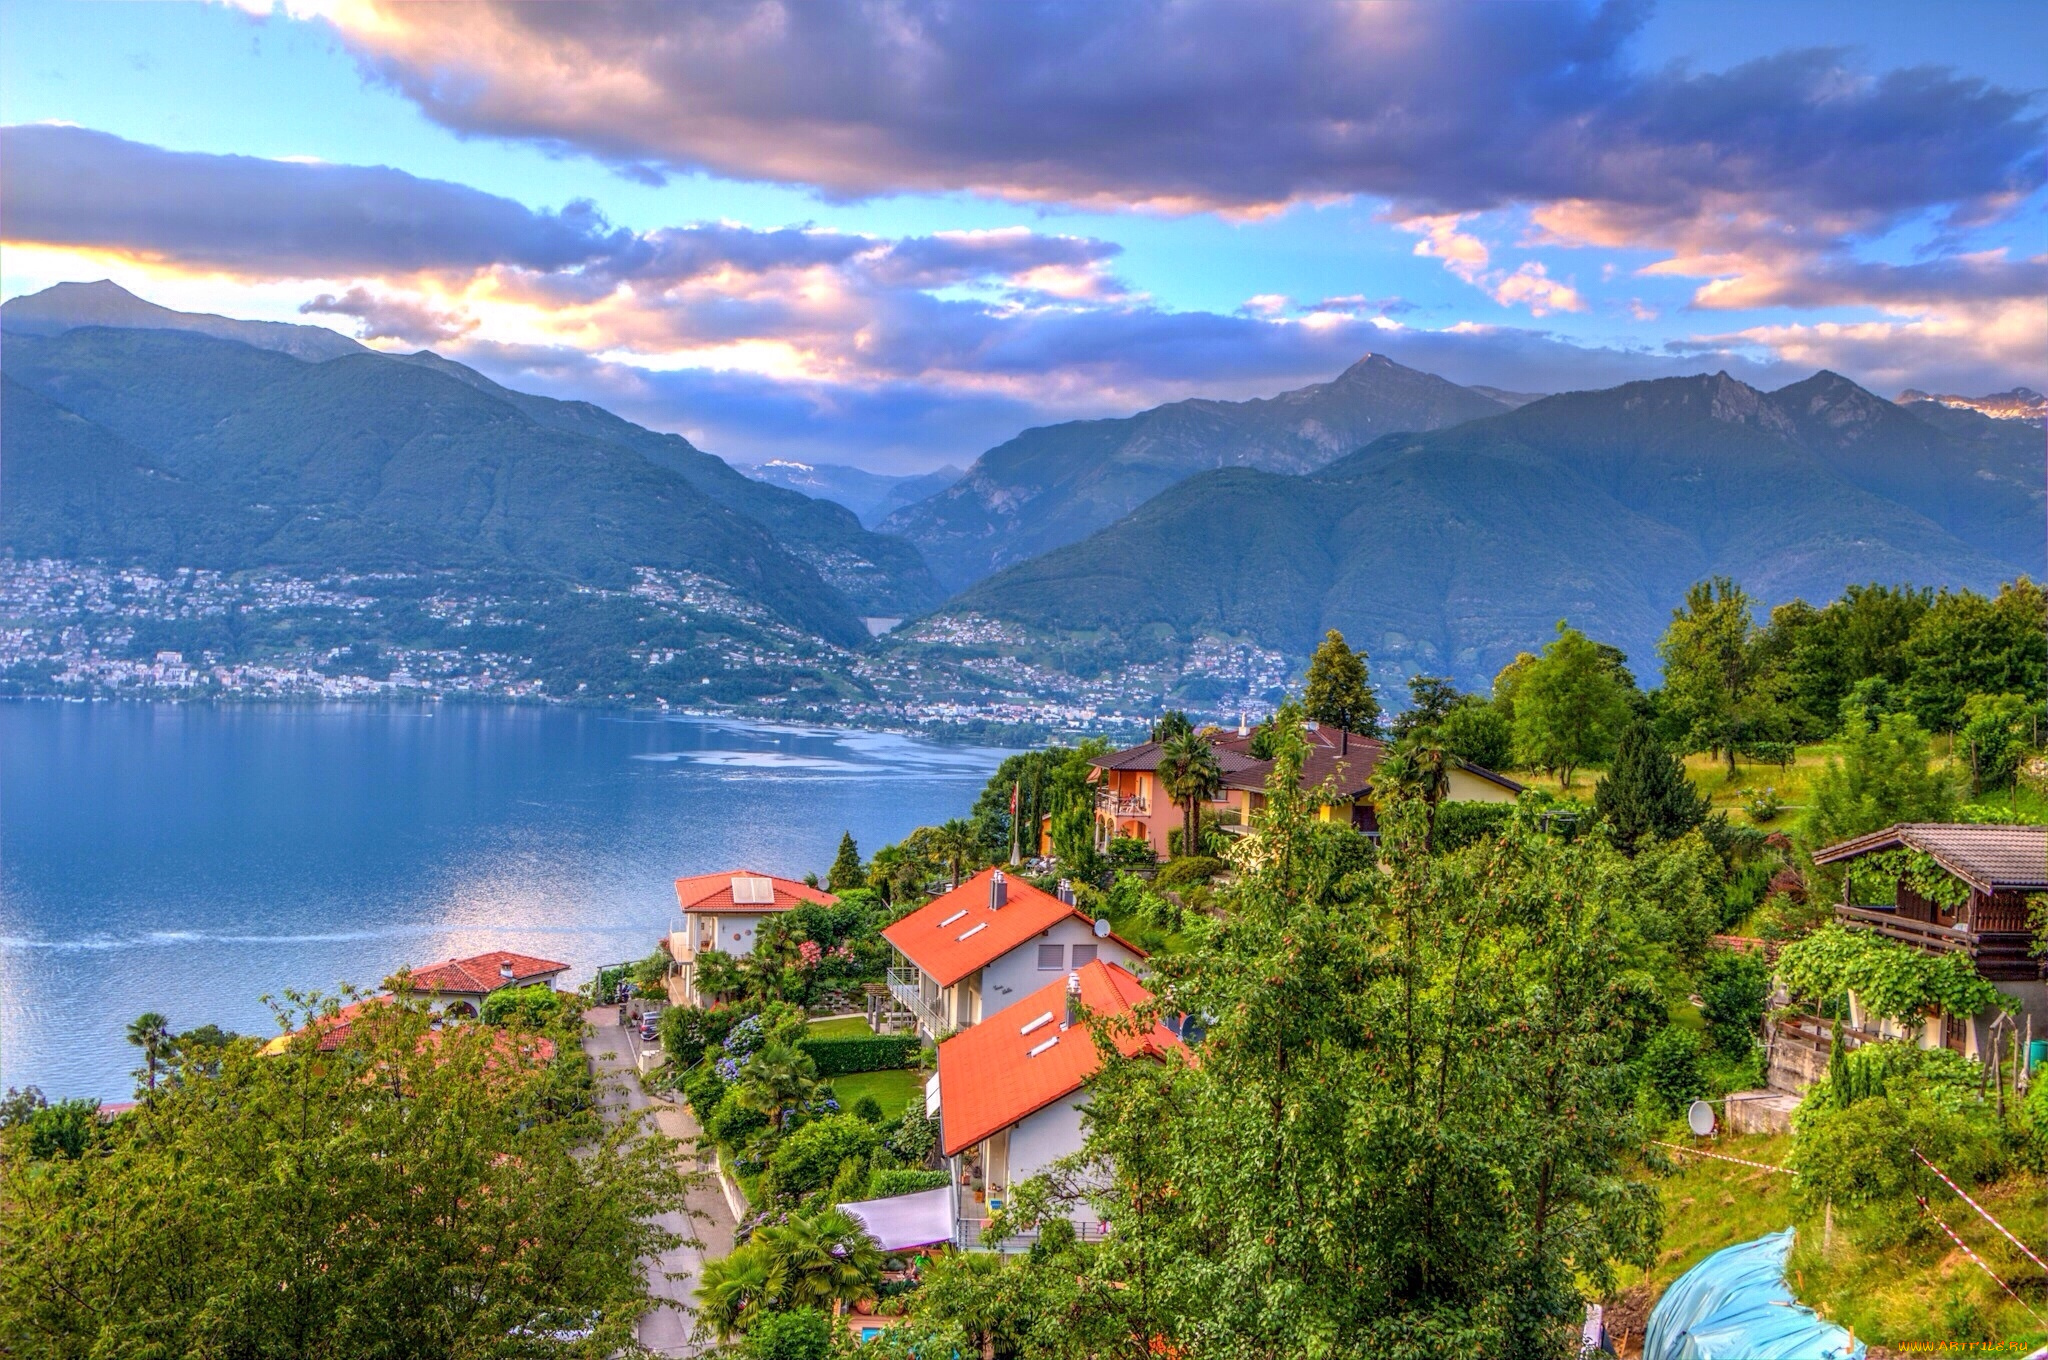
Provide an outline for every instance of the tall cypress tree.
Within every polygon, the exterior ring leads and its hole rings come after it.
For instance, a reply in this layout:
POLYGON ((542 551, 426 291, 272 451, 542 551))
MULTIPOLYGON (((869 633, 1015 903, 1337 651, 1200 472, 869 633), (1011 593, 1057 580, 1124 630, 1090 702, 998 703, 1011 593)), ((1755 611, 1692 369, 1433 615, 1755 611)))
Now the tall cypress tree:
POLYGON ((848 830, 842 836, 835 859, 828 873, 826 885, 829 890, 836 893, 864 886, 865 876, 857 844, 848 830))
POLYGON ((1626 853, 1633 854, 1638 840, 1646 836, 1670 840, 1700 825, 1707 817, 1709 802, 1690 782, 1681 759, 1663 747, 1648 724, 1639 718, 1623 729, 1612 768, 1596 785, 1594 799, 1596 814, 1605 822, 1616 845, 1626 853))

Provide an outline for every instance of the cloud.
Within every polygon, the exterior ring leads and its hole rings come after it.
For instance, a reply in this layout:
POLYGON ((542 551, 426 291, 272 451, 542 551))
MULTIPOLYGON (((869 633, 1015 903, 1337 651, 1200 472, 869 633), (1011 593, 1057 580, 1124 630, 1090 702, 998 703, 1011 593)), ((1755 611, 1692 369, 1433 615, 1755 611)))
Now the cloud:
POLYGON ((474 317, 438 310, 412 298, 380 296, 359 285, 340 295, 322 293, 297 308, 301 315, 340 315, 359 320, 358 338, 367 340, 392 339, 423 346, 444 344, 473 332, 479 324, 474 317))
POLYGON ((1534 261, 1523 263, 1512 273, 1490 279, 1488 293, 1503 306, 1527 305, 1535 318, 1555 312, 1579 312, 1585 310, 1585 304, 1575 289, 1569 285, 1550 278, 1544 265, 1534 261))

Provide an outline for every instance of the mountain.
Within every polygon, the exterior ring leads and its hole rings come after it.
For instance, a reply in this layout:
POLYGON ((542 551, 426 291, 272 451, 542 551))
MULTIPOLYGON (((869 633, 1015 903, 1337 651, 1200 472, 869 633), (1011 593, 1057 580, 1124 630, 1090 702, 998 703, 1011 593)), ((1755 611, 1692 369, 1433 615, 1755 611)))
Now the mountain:
POLYGON ((312 362, 371 351, 359 343, 325 327, 241 320, 210 314, 179 312, 141 299, 107 279, 90 283, 60 283, 35 294, 17 297, 0 304, 0 326, 13 333, 51 335, 75 328, 94 326, 129 329, 157 329, 191 331, 283 353, 312 362))
POLYGON ((950 464, 928 473, 904 475, 879 474, 847 465, 809 464, 790 460, 774 459, 762 464, 734 465, 748 477, 816 498, 831 501, 854 511, 864 525, 875 528, 892 512, 933 496, 960 480, 965 472, 950 464))
POLYGON ((1992 418, 2007 420, 2039 421, 2048 415, 2048 397, 2033 389, 2022 386, 2003 392, 1974 397, 1951 394, 1931 394, 1914 389, 1903 390, 1897 398, 1898 404, 1909 405, 1929 402, 1950 408, 1971 410, 1992 418))
POLYGON ((65 284, 0 304, 0 324, 10 336, 54 336, 76 328, 102 327, 199 333, 316 363, 346 356, 414 364, 454 379, 520 411, 537 424, 562 433, 607 442, 676 473, 721 506, 756 522, 836 589, 857 615, 902 616, 932 607, 944 596, 915 548, 903 540, 874 534, 842 507, 751 480, 680 436, 650 431, 589 403, 556 400, 505 388, 473 370, 428 351, 402 356, 384 355, 323 327, 247 321, 171 310, 139 298, 111 282, 65 284))
POLYGON ((850 645, 866 633, 846 599, 780 546, 771 531, 622 444, 538 420, 510 400, 434 367, 363 351, 313 364, 276 350, 188 331, 86 327, 46 336, 9 331, 6 347, 7 411, 0 447, 9 482, 0 542, 26 556, 90 553, 108 558, 234 570, 275 567, 314 572, 499 572, 612 590, 632 588, 641 566, 712 577, 792 628, 850 645))
POLYGON ((2027 458, 2006 444, 1960 439, 1834 374, 1826 373, 1768 394, 1719 373, 1544 398, 1508 413, 1428 433, 1390 435, 1307 476, 1223 468, 1188 479, 1092 537, 1001 572, 950 601, 943 617, 1020 625, 1040 658, 1082 653, 1098 663, 1171 657, 1204 636, 1243 639, 1302 661, 1327 627, 1368 648, 1381 681, 1422 670, 1480 688, 1519 651, 1541 645, 1560 617, 1631 654, 1640 673, 1654 672, 1655 644, 1687 584, 1727 573, 1764 601, 1829 598, 1854 581, 1986 587, 2042 566, 2039 447, 2027 458))
POLYGON ((1129 513, 1159 492, 1199 472, 1232 466, 1284 473, 1307 473, 1390 432, 1433 430, 1504 411, 1507 403, 1370 354, 1333 380, 1262 399, 1239 402, 1196 399, 1174 402, 1125 418, 1078 421, 1031 429, 979 457, 961 480, 933 497, 890 515, 879 527, 915 542, 941 583, 957 591, 998 569, 1079 539, 1129 513))

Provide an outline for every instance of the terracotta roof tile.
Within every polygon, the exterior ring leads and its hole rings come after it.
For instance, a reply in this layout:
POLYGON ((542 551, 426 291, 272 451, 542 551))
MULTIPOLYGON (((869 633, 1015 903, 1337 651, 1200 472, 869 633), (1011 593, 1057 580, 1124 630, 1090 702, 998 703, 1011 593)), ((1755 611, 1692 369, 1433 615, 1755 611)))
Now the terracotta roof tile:
MULTIPOLYGON (((1080 1089, 1101 1065, 1092 1036, 1085 1027, 1065 1028, 1068 979, 1064 976, 994 1016, 940 1044, 938 1051, 940 1110, 946 1155, 951 1156, 1080 1089)), ((1152 995, 1127 969, 1098 960, 1076 970, 1083 1004, 1092 1014, 1127 1015, 1152 995)), ((1162 1024, 1143 1034, 1118 1036, 1117 1047, 1128 1056, 1185 1051, 1181 1041, 1162 1024)))
MULTIPOLYGON (((942 988, 956 982, 1069 917, 1092 923, 1087 915, 1015 876, 1006 876, 1006 903, 999 911, 989 907, 990 885, 997 870, 986 869, 885 929, 883 937, 942 988)), ((1118 943, 1142 958, 1144 951, 1118 938, 1118 943)))
POLYGON ((682 912, 772 913, 786 911, 805 904, 832 905, 838 900, 833 894, 799 881, 776 877, 743 868, 675 880, 675 889, 682 912), (770 886, 770 901, 737 901, 734 889, 734 879, 765 880, 770 886))
POLYGON ((1816 864, 1838 863, 1870 853, 1904 847, 1922 850, 1959 878, 1986 893, 2048 891, 2048 827, 1953 823, 1898 824, 1818 851, 1812 856, 1816 864))
POLYGON ((494 951, 484 954, 427 966, 410 972, 412 990, 421 997, 432 993, 478 995, 490 992, 504 986, 523 985, 544 980, 568 970, 569 964, 505 951, 494 951), (502 971, 508 963, 512 969, 509 977, 502 971))

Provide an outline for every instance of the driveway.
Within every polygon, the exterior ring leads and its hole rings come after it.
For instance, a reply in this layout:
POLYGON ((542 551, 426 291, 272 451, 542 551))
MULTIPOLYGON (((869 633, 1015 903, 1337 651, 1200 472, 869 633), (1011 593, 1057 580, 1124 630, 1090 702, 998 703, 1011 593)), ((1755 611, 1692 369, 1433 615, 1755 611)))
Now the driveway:
MULTIPOLYGON (((700 1238, 702 1247, 682 1246, 646 1261, 651 1293, 664 1303, 644 1318, 637 1333, 642 1344, 661 1355, 685 1356, 699 1353, 689 1340, 694 1325, 693 1296, 703 1262, 729 1254, 733 1244, 734 1218, 711 1173, 688 1200, 697 1217, 694 1226, 680 1212, 660 1216, 660 1225, 682 1235, 700 1238), (667 1272, 680 1272, 681 1279, 665 1279, 667 1272)), ((686 1106, 649 1098, 641 1089, 633 1071, 642 1045, 635 1029, 618 1027, 616 1007, 603 1007, 585 1013, 592 1030, 584 1045, 600 1078, 614 1078, 605 1099, 606 1115, 616 1117, 619 1111, 653 1108, 656 1127, 683 1144, 686 1166, 711 1172, 709 1163, 697 1160, 693 1149, 700 1130, 686 1106)))

